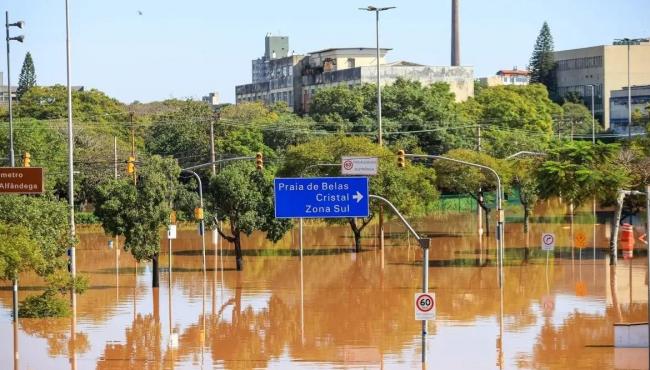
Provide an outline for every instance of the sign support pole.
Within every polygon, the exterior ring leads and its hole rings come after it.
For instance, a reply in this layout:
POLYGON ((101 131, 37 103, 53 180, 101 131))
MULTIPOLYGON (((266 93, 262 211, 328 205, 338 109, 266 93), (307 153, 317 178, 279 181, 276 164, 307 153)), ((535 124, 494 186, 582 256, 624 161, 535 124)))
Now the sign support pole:
POLYGON ((300 258, 302 261, 303 255, 303 218, 300 218, 299 221, 299 248, 300 258))
MULTIPOLYGON (((423 293, 428 293, 428 276, 429 252, 430 238, 420 238, 419 241, 423 251, 422 280, 423 278, 422 284, 423 288, 422 289, 423 293)), ((426 364, 426 340, 428 328, 428 324, 427 320, 422 320, 422 364, 426 364)))

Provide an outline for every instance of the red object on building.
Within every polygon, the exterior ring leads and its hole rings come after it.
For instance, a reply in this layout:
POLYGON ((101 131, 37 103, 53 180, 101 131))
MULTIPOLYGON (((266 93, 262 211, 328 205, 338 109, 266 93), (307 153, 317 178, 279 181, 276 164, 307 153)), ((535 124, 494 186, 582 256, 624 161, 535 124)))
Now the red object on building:
POLYGON ((626 223, 621 226, 620 241, 620 247, 623 253, 624 259, 628 259, 632 258, 634 246, 635 242, 633 229, 632 225, 626 223))

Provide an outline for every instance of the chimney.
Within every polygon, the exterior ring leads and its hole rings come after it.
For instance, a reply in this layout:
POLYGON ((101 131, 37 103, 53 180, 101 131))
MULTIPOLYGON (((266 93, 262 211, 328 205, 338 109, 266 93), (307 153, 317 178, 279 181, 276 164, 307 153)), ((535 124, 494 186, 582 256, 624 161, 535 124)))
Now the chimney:
POLYGON ((459 23, 459 0, 452 0, 452 27, 451 34, 452 32, 451 43, 451 66, 460 66, 460 46, 459 23))

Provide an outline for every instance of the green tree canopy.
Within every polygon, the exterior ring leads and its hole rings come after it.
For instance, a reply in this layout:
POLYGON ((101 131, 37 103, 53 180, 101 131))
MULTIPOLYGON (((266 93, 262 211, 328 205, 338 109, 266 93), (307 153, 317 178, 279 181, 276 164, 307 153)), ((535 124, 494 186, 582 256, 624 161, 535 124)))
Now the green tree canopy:
MULTIPOLYGON (((65 86, 56 85, 52 87, 34 86, 24 93, 16 107, 15 113, 17 117, 32 118, 42 120, 67 119, 67 90, 65 86)), ((124 122, 127 116, 124 104, 113 98, 109 97, 99 90, 92 89, 87 91, 73 91, 73 116, 76 122, 94 122, 98 123, 111 122, 124 122)))
POLYGON ((617 190, 627 185, 630 180, 630 174, 622 167, 618 165, 616 160, 619 149, 619 145, 598 143, 594 145, 587 142, 574 141, 559 144, 548 152, 547 158, 538 169, 537 175, 541 190, 540 194, 542 198, 560 196, 566 199, 575 207, 580 206, 586 199, 590 199, 594 196, 601 200, 610 201, 615 200, 617 190))
POLYGON ((555 123, 559 126, 556 130, 564 136, 571 136, 577 134, 592 134, 592 116, 590 111, 587 107, 580 103, 565 102, 562 107, 562 118, 555 123))
POLYGON ((20 100, 25 93, 30 89, 36 85, 36 76, 35 69, 31 54, 30 52, 27 52, 22 66, 21 72, 19 76, 19 81, 18 86, 16 92, 17 99, 20 100))
POLYGON ((133 185, 132 180, 128 179, 111 180, 99 186, 97 190, 95 214, 99 217, 105 230, 113 235, 125 235, 124 249, 130 251, 136 260, 152 260, 154 264, 153 286, 157 288, 158 278, 158 257, 160 250, 160 230, 167 222, 172 209, 171 204, 175 197, 178 187, 178 177, 181 171, 175 160, 154 155, 142 160, 143 164, 137 169, 137 186, 133 185))
POLYGON ((281 239, 291 226, 290 220, 276 219, 274 215, 273 194, 273 168, 269 166, 263 171, 258 171, 251 162, 235 162, 228 165, 211 178, 209 189, 207 194, 212 204, 212 208, 218 221, 228 221, 230 229, 229 231, 222 229, 218 223, 214 225, 223 238, 234 244, 237 270, 241 270, 243 266, 243 258, 241 246, 241 234, 250 235, 253 231, 258 230, 265 232, 268 240, 275 242, 281 239))
POLYGON ((42 270, 45 264, 44 258, 38 243, 32 239, 29 229, 23 226, 0 223, 0 280, 13 280, 17 278, 19 273, 28 270, 42 270))
POLYGON ((520 129, 529 131, 533 134, 539 134, 552 135, 553 117, 561 112, 560 107, 550 100, 546 88, 538 83, 524 86, 496 86, 483 89, 475 99, 481 106, 479 121, 486 127, 494 126, 504 129, 520 129))
POLYGON ((38 246, 45 263, 38 265, 37 273, 42 276, 48 275, 65 266, 66 260, 65 256, 68 248, 72 243, 69 238, 68 208, 66 203, 43 196, 22 196, 6 194, 0 197, 0 222, 13 227, 23 227, 29 230, 30 237, 38 246))

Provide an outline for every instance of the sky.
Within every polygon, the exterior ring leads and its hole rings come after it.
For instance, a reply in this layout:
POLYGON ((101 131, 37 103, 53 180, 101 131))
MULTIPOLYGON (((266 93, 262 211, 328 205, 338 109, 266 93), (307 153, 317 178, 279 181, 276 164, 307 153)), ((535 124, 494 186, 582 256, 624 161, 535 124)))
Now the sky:
MULTIPOLYGON (((123 102, 164 100, 169 98, 198 99, 212 91, 220 92, 222 102, 234 102, 234 86, 251 82, 251 60, 264 54, 264 36, 268 33, 289 36, 290 49, 299 54, 331 47, 375 47, 375 14, 358 10, 369 5, 369 0, 330 0, 326 2, 289 1, 159 0, 69 0, 71 46, 72 84, 101 90, 123 102)), ((475 77, 494 75, 498 69, 526 68, 536 37, 544 21, 548 21, 557 50, 609 44, 617 37, 650 37, 650 0, 460 0, 461 65, 474 66, 475 77)), ((450 65, 451 0, 383 0, 372 5, 398 7, 380 15, 380 46, 394 49, 387 55, 387 61, 406 60, 427 65, 450 65)), ((10 0, 4 3, 12 21, 25 20, 25 30, 11 29, 12 36, 23 33, 26 38, 23 44, 11 42, 12 83, 16 81, 26 52, 32 52, 39 85, 66 84, 65 23, 65 0, 10 0)))

